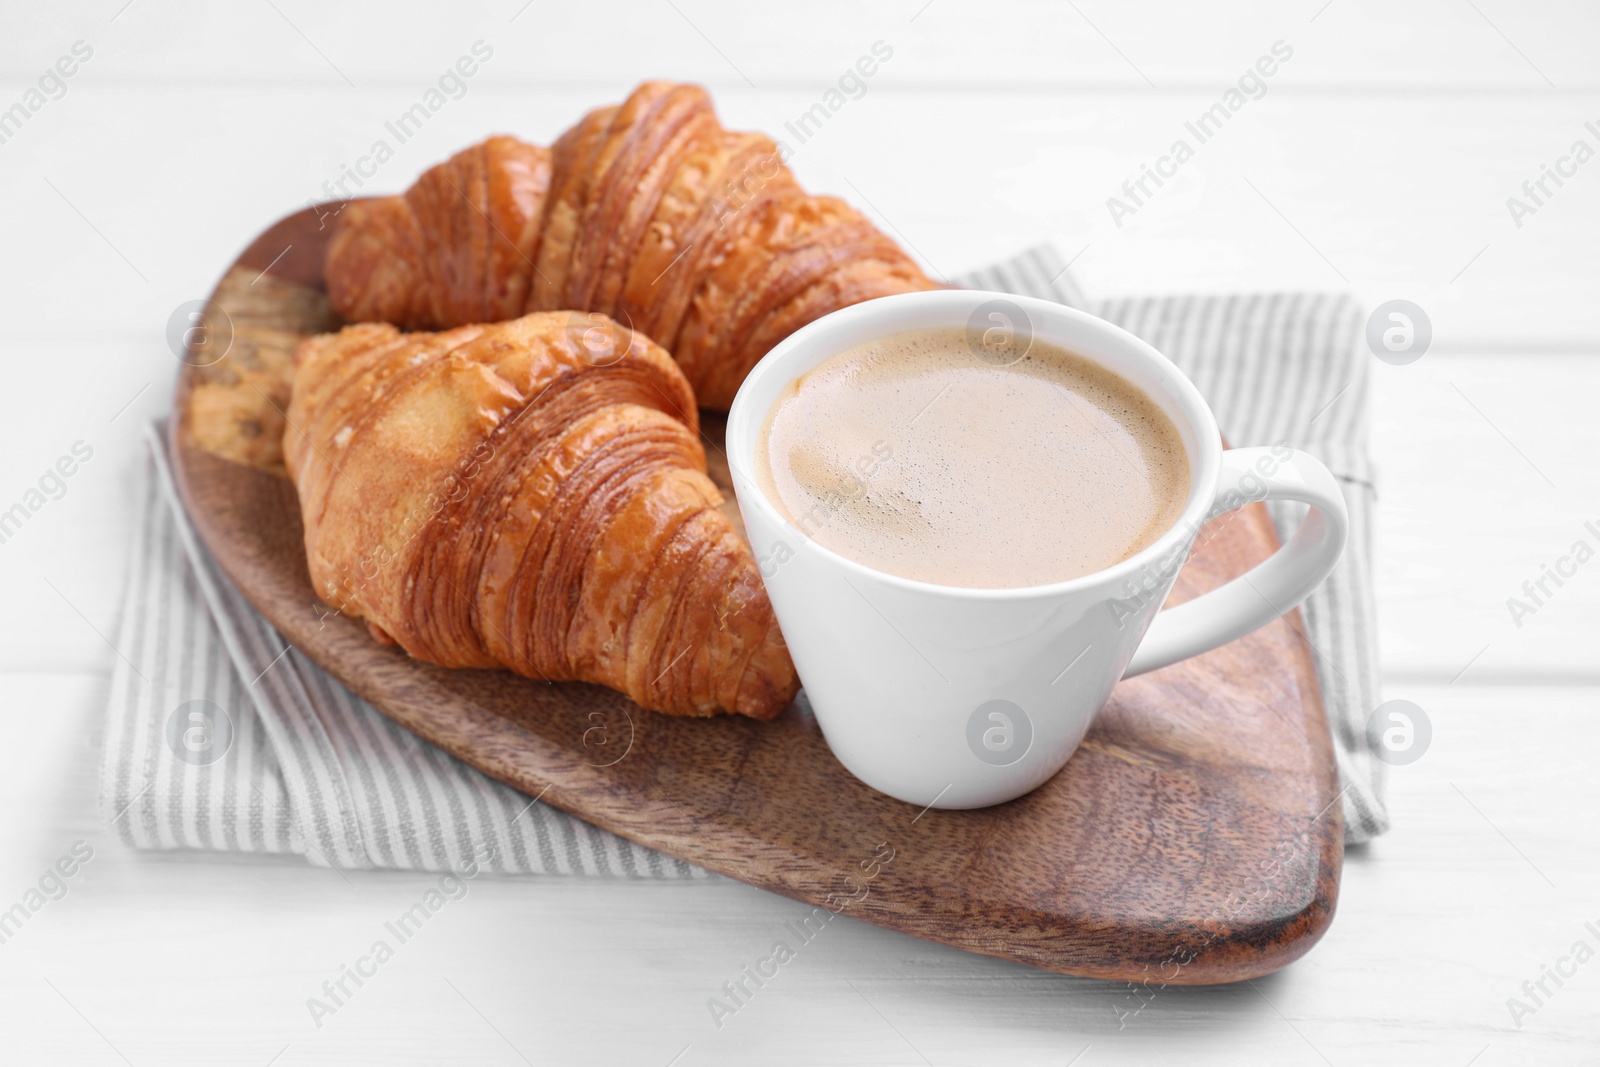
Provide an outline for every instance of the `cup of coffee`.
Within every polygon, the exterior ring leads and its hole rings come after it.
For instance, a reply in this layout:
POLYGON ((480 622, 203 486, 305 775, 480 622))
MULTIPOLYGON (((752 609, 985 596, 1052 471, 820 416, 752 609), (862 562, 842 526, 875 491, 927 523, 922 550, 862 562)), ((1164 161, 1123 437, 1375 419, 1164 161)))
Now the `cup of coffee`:
POLYGON ((866 784, 908 803, 960 809, 992 805, 1026 794, 1062 769, 1119 679, 1165 666, 1243 636, 1293 608, 1328 575, 1344 546, 1348 518, 1338 484, 1322 462, 1284 445, 1224 450, 1214 416, 1194 386, 1170 361, 1135 336, 1094 316, 1046 301, 983 291, 943 290, 879 298, 834 312, 784 339, 748 375, 730 410, 726 447, 740 507, 772 604, 821 729, 839 761, 866 784), (1289 542, 1251 571, 1177 608, 1160 609, 1205 521, 1257 500, 1299 500, 1311 508, 1289 542))

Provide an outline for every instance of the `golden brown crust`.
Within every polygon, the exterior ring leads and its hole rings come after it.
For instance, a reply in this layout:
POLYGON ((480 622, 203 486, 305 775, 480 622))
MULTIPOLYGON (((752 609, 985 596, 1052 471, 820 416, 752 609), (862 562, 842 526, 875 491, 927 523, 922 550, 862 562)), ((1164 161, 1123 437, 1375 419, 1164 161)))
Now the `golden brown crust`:
POLYGON ((594 157, 619 108, 612 106, 593 110, 562 136, 552 148, 552 184, 544 212, 537 266, 527 311, 559 310, 566 307, 566 285, 574 247, 577 241, 594 157))
POLYGON ((387 324, 366 324, 306 340, 296 354, 296 377, 283 448, 301 500, 308 563, 318 595, 418 658, 450 667, 505 667, 533 678, 590 681, 619 689, 645 708, 681 715, 741 714, 768 719, 785 708, 799 687, 750 550, 718 508, 722 497, 706 474, 692 392, 679 369, 659 346, 597 315, 555 312, 438 333, 403 334, 387 324))
POLYGON ((702 87, 647 81, 618 106, 592 110, 546 151, 501 136, 467 150, 424 175, 404 197, 354 203, 345 211, 330 251, 326 272, 334 307, 349 320, 385 320, 411 328, 439 328, 509 318, 521 311, 574 310, 601 312, 648 334, 678 358, 702 407, 725 410, 751 366, 788 333, 833 310, 879 296, 937 287, 898 246, 862 216, 835 198, 809 196, 800 189, 769 138, 723 130, 702 87))
POLYGON ((650 224, 665 186, 684 155, 699 140, 720 131, 707 94, 697 86, 655 82, 642 85, 621 108, 597 157, 576 245, 564 306, 590 309, 615 316, 617 297, 645 230, 650 224))
POLYGON ((796 189, 792 176, 781 163, 777 146, 764 135, 718 131, 715 136, 699 138, 679 160, 635 255, 618 309, 620 317, 633 318, 637 327, 672 351, 687 309, 701 282, 725 257, 739 231, 733 220, 742 212, 758 213, 766 201, 796 189))
POLYGON ((404 195, 351 202, 343 208, 328 247, 325 275, 331 305, 347 320, 358 322, 389 322, 405 327, 431 324, 430 306, 432 285, 425 277, 423 243, 413 210, 404 195))
POLYGON ((413 329, 498 321, 518 316, 526 305, 551 171, 550 151, 507 136, 493 136, 425 172, 403 196, 351 202, 343 211, 329 247, 325 276, 334 308, 349 321, 382 321, 413 329))

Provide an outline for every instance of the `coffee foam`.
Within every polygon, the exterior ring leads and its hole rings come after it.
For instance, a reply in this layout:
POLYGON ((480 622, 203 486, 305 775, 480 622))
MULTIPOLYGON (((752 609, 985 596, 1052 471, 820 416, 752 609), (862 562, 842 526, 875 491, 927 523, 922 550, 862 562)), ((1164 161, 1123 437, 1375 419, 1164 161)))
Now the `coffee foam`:
POLYGON ((1050 584, 1103 569, 1140 551, 1178 521, 1189 491, 1189 462, 1178 431, 1163 411, 1138 389, 1108 369, 1036 339, 1018 362, 998 367, 974 355, 960 329, 931 329, 893 335, 838 353, 787 387, 768 416, 754 463, 761 488, 795 525, 818 543, 874 569, 935 584, 995 588, 1050 584))

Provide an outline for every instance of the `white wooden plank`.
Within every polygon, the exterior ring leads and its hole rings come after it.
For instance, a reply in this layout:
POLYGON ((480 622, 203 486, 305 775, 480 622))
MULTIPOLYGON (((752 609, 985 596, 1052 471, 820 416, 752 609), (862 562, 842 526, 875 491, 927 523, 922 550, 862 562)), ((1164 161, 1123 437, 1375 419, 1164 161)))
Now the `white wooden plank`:
POLYGON ((1600 737, 1600 689, 1469 687, 1394 688, 1431 715, 1435 739, 1421 760, 1390 775, 1394 832, 1348 858, 1338 915, 1327 937, 1302 961, 1252 987, 1159 991, 1140 1012, 1126 987, 1066 978, 926 944, 847 919, 827 928, 718 1030, 705 1002, 784 934, 800 905, 726 880, 697 885, 549 878, 475 881, 318 1029, 305 1002, 386 934, 382 926, 437 881, 422 874, 338 874, 293 863, 190 854, 135 854, 108 842, 93 822, 94 740, 104 684, 99 678, 0 675, 0 801, 14 816, 0 823, 0 884, 17 897, 76 839, 90 842, 96 857, 0 951, 0 993, 12 1010, 0 1034, 0 1058, 31 1063, 48 1049, 86 1063, 117 1058, 46 982, 46 978, 132 1063, 266 1062, 288 1044, 279 1063, 519 1061, 513 1046, 532 1062, 667 1063, 689 1045, 679 1064, 919 1063, 1064 1064, 1091 1045, 1081 1063, 1136 1064, 1179 1053, 1194 1064, 1281 1063, 1464 1064, 1488 1046, 1479 1063, 1581 1063, 1600 1029, 1599 971, 1586 964, 1517 1028, 1505 1002, 1583 938, 1600 947, 1583 923, 1600 920, 1600 872, 1586 831, 1600 815, 1600 783, 1585 769, 1600 737))
POLYGON ((154 4, 106 1, 55 6, 50 20, 25 20, 0 43, 0 66, 9 82, 21 83, 79 38, 97 49, 87 72, 109 81, 306 83, 337 92, 356 86, 403 85, 439 72, 471 41, 482 38, 519 60, 493 76, 527 85, 606 85, 645 75, 687 78, 727 87, 821 86, 880 37, 903 49, 896 61, 899 79, 916 86, 1022 86, 1044 92, 1095 86, 1170 89, 1218 87, 1237 78, 1274 39, 1285 39, 1300 50, 1295 80, 1304 85, 1436 92, 1441 87, 1546 92, 1596 87, 1588 46, 1596 27, 1596 9, 1577 0, 1518 4, 1486 0, 1474 6, 1435 0, 1398 6, 1375 0, 1310 0, 1292 5, 1236 0, 1199 6, 1168 1, 1125 7, 1098 0, 1066 5, 1036 0, 999 0, 979 5, 952 0, 907 0, 871 5, 829 0, 778 12, 711 0, 682 0, 674 5, 619 2, 528 6, 525 0, 480 0, 452 5, 447 16, 424 2, 334 5, 288 0, 219 9, 197 2, 154 4))
POLYGON ((1505 203, 1598 122, 1592 49, 1599 12, 1592 4, 1358 0, 1119 7, 1101 2, 823 4, 776 12, 728 3, 541 5, 473 0, 449 7, 102 2, 7 18, 0 44, 0 106, 10 105, 79 37, 95 47, 94 58, 0 150, 5 226, 0 343, 11 401, 0 427, 0 507, 18 498, 77 439, 97 454, 0 554, 0 765, 0 882, 16 899, 73 840, 93 841, 98 858, 0 951, 0 1061, 202 1062, 498 1061, 740 1063, 890 1062, 1139 1063, 1178 1053, 1198 1063, 1563 1063, 1590 1059, 1600 1026, 1587 965, 1518 1028, 1505 1004, 1599 920, 1600 873, 1588 841, 1600 800, 1584 762, 1599 738, 1600 689, 1510 683, 1594 678, 1595 573, 1586 564, 1517 628, 1504 603, 1600 518, 1594 455, 1600 200, 1585 177, 1558 188, 1519 229, 1505 203), (719 1031, 703 1002, 758 953, 799 906, 730 882, 688 886, 557 880, 481 882, 319 1031, 303 1003, 431 880, 415 875, 337 875, 293 862, 124 852, 106 840, 93 808, 97 738, 117 606, 141 422, 165 407, 175 366, 160 335, 171 307, 204 294, 247 237, 336 177, 477 38, 496 56, 364 190, 401 188, 422 168, 493 129, 544 139, 646 75, 706 81, 730 125, 782 132, 876 39, 896 54, 794 159, 807 182, 864 204, 939 270, 955 273, 1045 238, 1064 248, 1091 293, 1344 287, 1371 303, 1405 296, 1433 316, 1435 351, 1409 368, 1375 367, 1381 632, 1389 695, 1417 700, 1434 720, 1435 742, 1421 762, 1391 772, 1394 833, 1350 857, 1336 925, 1307 959, 1252 988, 1165 992, 1119 1030, 1128 992, 983 960, 842 919, 719 1031), (1121 229, 1104 204, 1278 38, 1295 57, 1121 229))
POLYGON ((1509 352, 1477 356, 1429 356, 1403 367, 1375 364, 1374 443, 1379 485, 1376 570, 1383 663, 1392 672, 1447 681, 1466 669, 1465 680, 1511 677, 1525 681, 1572 672, 1592 679, 1600 669, 1595 653, 1600 604, 1600 561, 1579 565, 1572 551, 1579 540, 1600 557, 1600 471, 1593 461, 1600 434, 1593 411, 1600 394, 1600 362, 1591 355, 1528 357, 1509 352), (1574 572, 1529 594, 1523 582, 1539 583, 1546 565, 1574 572), (1514 597, 1532 611, 1507 605, 1514 597))
POLYGON ((116 654, 112 648, 122 601, 128 551, 145 452, 143 441, 146 423, 170 407, 176 363, 159 343, 122 340, 110 343, 20 343, 6 346, 5 360, 14 384, 6 420, 0 420, 0 512, 21 504, 28 513, 25 523, 8 522, 0 553, 0 599, 13 608, 0 614, 0 670, 69 668, 109 671, 116 654))
MULTIPOLYGON (((1582 109, 1565 100, 1268 96, 1251 104, 1209 141, 1132 215, 1114 220, 1106 202, 1163 156, 1216 96, 1088 92, 1070 99, 1035 95, 877 94, 850 103, 805 143, 791 136, 795 167, 813 187, 854 199, 940 272, 953 273, 1046 239, 1060 245, 1093 295, 1174 290, 1351 289, 1370 304, 1403 296, 1431 315, 1437 349, 1557 349, 1600 345, 1600 313, 1591 297, 1600 274, 1600 251, 1588 237, 1600 226, 1600 185, 1570 180, 1517 228, 1505 201, 1582 136, 1600 148, 1582 109)), ((416 99, 417 89, 333 93, 319 88, 111 89, 87 85, 40 114, 8 145, 0 183, 13 255, 0 270, 13 307, 1 332, 33 336, 79 330, 158 336, 172 307, 204 294, 236 251, 271 220, 312 200, 383 139, 396 155, 352 193, 400 189, 421 169, 493 130, 548 140, 587 108, 617 94, 590 88, 507 90, 486 85, 451 103, 404 145, 385 126, 416 99)), ((718 98, 729 125, 762 127, 781 134, 817 100, 816 91, 726 92, 718 98)))

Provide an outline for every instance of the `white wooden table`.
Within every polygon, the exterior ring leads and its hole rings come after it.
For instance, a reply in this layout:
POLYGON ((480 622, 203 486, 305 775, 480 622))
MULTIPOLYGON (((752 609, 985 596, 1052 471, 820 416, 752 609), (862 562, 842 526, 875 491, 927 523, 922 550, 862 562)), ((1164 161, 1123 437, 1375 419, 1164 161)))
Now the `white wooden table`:
POLYGON ((1595 407, 1600 399, 1600 161, 1589 161, 1517 222, 1505 202, 1583 141, 1600 149, 1599 9, 1576 3, 1443 0, 1402 10, 1378 0, 1052 5, 1009 0, 765 6, 720 0, 644 0, 628 7, 515 0, 338 8, 299 0, 207 4, 113 0, 45 6, 6 0, 0 11, 0 109, 17 102, 80 40, 93 52, 0 145, 0 332, 6 417, 0 421, 0 509, 11 505, 80 439, 94 456, 0 551, 0 910, 12 905, 79 841, 94 854, 0 951, 0 1063, 427 1063, 1145 1063, 1167 1054, 1203 1063, 1453 1064, 1600 1063, 1600 962, 1570 956, 1578 940, 1599 952, 1600 561, 1582 567, 1518 627, 1505 605, 1600 520, 1595 407), (1419 702, 1436 731, 1425 758, 1390 774, 1393 833, 1348 855, 1337 920, 1309 957, 1271 977, 1239 987, 1165 991, 1130 1019, 1131 992, 968 955, 843 919, 719 1030, 704 1002, 767 947, 800 905, 730 881, 665 885, 576 879, 482 880, 317 1028, 305 1004, 431 881, 423 874, 351 873, 221 854, 133 854, 113 842, 95 814, 95 771, 120 593, 141 423, 165 410, 177 366, 162 337, 170 310, 205 293, 246 239, 356 164, 395 119, 480 39, 494 55, 360 190, 395 191, 431 162, 494 129, 547 140, 589 106, 618 99, 641 77, 696 79, 712 87, 728 125, 782 131, 879 40, 894 54, 793 158, 804 180, 867 207, 936 271, 955 274, 1045 238, 1059 244, 1090 293, 1348 287, 1369 304, 1406 297, 1428 311, 1436 340, 1420 363, 1374 367, 1385 695, 1419 702), (1280 40, 1293 51, 1253 98, 1118 227, 1105 204, 1280 40), (1570 974, 1520 1020, 1506 1004, 1558 965, 1570 974))

